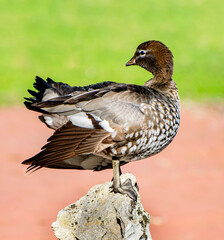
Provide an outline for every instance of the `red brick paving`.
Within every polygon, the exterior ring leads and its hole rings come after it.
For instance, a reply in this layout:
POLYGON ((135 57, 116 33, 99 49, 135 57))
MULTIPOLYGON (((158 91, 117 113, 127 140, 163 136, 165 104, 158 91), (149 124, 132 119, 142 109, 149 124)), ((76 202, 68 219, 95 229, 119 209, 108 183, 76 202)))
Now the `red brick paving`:
MULTIPOLYGON (((219 240, 223 239, 224 233, 223 221, 224 215, 224 112, 202 107, 184 107, 182 111, 182 118, 179 132, 172 144, 160 154, 151 158, 122 166, 123 172, 132 172, 137 178, 143 205, 152 217, 150 228, 153 240, 219 240)), ((0 239, 9 240, 43 240, 56 239, 50 227, 60 209, 77 200, 82 196, 94 185, 110 180, 112 176, 112 171, 108 170, 101 172, 43 169, 31 175, 25 173, 26 166, 20 165, 21 161, 37 153, 52 132, 43 125, 37 118, 38 114, 30 112, 21 106, 7 109, 0 109, 0 139, 1 143, 0 174, 0 239)))

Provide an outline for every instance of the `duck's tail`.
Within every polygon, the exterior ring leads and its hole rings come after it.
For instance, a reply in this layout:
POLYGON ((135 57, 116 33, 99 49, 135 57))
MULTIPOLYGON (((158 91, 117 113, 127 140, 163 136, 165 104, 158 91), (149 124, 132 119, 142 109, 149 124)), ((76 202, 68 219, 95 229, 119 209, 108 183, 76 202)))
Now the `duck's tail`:
POLYGON ((41 78, 37 75, 35 81, 33 85, 34 87, 37 91, 29 90, 27 91, 33 96, 31 97, 25 97, 25 101, 24 103, 27 108, 33 111, 36 111, 42 113, 47 113, 47 111, 36 106, 35 107, 35 103, 37 103, 61 96, 67 95, 73 92, 73 88, 67 84, 60 82, 56 82, 51 79, 52 78, 47 78, 46 81, 41 78))

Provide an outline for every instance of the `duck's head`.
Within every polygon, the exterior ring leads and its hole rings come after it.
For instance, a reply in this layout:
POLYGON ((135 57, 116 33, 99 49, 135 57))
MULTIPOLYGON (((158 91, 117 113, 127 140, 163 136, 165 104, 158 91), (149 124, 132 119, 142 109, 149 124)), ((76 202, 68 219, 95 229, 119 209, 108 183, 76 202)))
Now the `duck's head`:
POLYGON ((136 51, 134 55, 126 64, 126 66, 137 65, 138 65, 152 73, 156 78, 171 79, 173 71, 173 56, 171 52, 162 42, 153 40, 152 41, 148 41, 143 43, 138 46, 136 51))

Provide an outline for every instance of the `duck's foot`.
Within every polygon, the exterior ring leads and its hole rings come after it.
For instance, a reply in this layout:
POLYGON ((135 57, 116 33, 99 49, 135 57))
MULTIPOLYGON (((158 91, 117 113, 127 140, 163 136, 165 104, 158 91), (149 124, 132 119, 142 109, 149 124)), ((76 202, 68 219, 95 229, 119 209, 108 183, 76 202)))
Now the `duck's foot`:
MULTIPOLYGON (((112 162, 113 166, 113 188, 114 192, 118 192, 122 194, 126 194, 132 199, 135 201, 137 201, 137 197, 138 195, 134 188, 132 184, 131 179, 126 179, 125 182, 121 183, 120 180, 120 173, 121 173, 119 165, 119 160, 115 160, 115 158, 112 162)), ((135 187, 138 189, 138 186, 135 187)))
POLYGON ((131 179, 126 179, 124 183, 119 185, 118 187, 114 186, 114 185, 113 183, 113 188, 114 192, 118 192, 122 194, 126 194, 132 199, 135 201, 137 201, 137 197, 138 195, 132 184, 131 179))

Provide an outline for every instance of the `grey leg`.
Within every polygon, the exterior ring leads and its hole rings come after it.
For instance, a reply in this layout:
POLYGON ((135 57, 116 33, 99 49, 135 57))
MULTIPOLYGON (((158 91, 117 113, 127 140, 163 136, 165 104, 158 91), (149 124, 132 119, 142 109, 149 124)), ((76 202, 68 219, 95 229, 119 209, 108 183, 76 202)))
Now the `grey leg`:
POLYGON ((118 160, 112 160, 113 172, 113 186, 114 192, 118 192, 122 194, 126 194, 132 199, 136 201, 137 201, 137 194, 132 185, 132 183, 130 179, 127 179, 122 185, 120 182, 120 161, 118 160))
POLYGON ((112 160, 113 172, 113 187, 115 192, 119 192, 119 190, 118 190, 120 186, 120 178, 119 169, 120 163, 119 165, 119 160, 112 160))

